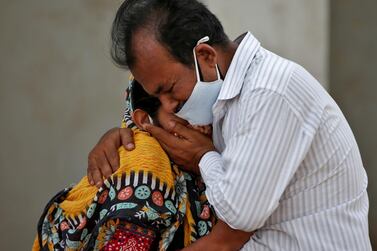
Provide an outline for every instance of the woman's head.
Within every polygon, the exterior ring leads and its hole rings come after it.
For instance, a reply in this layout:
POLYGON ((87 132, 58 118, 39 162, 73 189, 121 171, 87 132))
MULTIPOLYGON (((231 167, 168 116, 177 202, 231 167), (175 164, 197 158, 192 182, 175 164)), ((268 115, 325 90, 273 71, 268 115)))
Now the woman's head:
POLYGON ((130 96, 132 107, 132 119, 138 128, 143 130, 145 125, 146 124, 150 123, 163 128, 169 131, 171 122, 178 123, 192 128, 204 134, 209 135, 211 134, 211 126, 192 126, 185 120, 176 116, 174 113, 170 113, 163 109, 160 102, 158 98, 155 97, 148 94, 138 82, 134 80, 131 84, 130 92, 130 96))

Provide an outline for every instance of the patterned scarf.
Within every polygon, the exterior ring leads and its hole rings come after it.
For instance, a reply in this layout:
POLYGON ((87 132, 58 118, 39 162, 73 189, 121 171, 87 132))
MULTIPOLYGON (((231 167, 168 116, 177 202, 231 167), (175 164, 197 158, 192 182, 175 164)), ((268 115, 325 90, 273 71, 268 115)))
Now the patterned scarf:
POLYGON ((122 127, 128 127, 134 131, 136 149, 128 153, 122 146, 119 150, 120 158, 120 168, 110 177, 105 181, 103 186, 99 189, 90 185, 85 176, 77 185, 65 189, 61 191, 49 201, 38 223, 38 235, 34 243, 33 250, 139 250, 171 250, 187 246, 198 238, 208 234, 215 221, 213 212, 204 194, 205 188, 201 178, 182 171, 170 160, 157 141, 148 134, 137 129, 131 118, 133 107, 131 100, 132 86, 132 81, 125 94, 126 104, 125 111, 122 122, 122 127))

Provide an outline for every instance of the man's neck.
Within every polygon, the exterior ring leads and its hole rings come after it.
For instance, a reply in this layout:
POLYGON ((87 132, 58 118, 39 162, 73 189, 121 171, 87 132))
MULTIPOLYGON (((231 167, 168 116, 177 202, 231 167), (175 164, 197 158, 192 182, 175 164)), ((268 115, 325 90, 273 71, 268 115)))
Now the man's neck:
POLYGON ((247 34, 247 32, 246 32, 242 34, 235 39, 234 42, 238 44, 239 45, 247 34))
POLYGON ((247 33, 244 33, 235 39, 233 42, 229 42, 229 43, 226 47, 219 50, 221 55, 220 60, 218 65, 220 69, 220 71, 224 76, 225 77, 235 54, 239 45, 242 41, 244 37, 245 37, 247 33))
POLYGON ((220 53, 219 58, 220 59, 218 63, 219 69, 222 75, 225 77, 231 63, 232 63, 233 57, 237 50, 238 46, 238 44, 234 42, 230 42, 229 45, 228 44, 226 48, 221 49, 219 55, 220 53))

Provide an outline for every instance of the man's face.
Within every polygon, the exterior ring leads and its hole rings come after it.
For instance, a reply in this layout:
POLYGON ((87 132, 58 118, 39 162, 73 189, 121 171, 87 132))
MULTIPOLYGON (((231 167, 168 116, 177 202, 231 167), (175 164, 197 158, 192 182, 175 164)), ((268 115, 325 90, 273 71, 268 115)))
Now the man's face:
POLYGON ((149 35, 144 31, 140 31, 135 34, 133 41, 133 47, 135 52, 136 62, 131 71, 134 77, 143 87, 149 94, 159 98, 162 105, 162 109, 169 113, 176 113, 182 107, 184 103, 190 96, 196 82, 196 79, 194 67, 189 67, 175 60, 166 49, 156 41, 155 41, 153 36, 149 35))

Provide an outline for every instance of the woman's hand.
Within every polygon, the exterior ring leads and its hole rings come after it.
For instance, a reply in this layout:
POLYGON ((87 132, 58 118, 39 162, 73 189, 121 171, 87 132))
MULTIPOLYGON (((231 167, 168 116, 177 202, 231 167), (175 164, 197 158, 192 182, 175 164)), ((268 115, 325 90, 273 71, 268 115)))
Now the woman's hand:
POLYGON ((103 183, 103 177, 107 178, 114 172, 119 168, 119 159, 118 148, 122 145, 128 150, 133 150, 135 146, 134 145, 134 138, 132 130, 128 128, 113 128, 108 131, 101 137, 99 141, 96 145, 90 152, 88 156, 88 165, 87 172, 88 180, 91 185, 96 185, 97 187, 101 187, 103 183))

